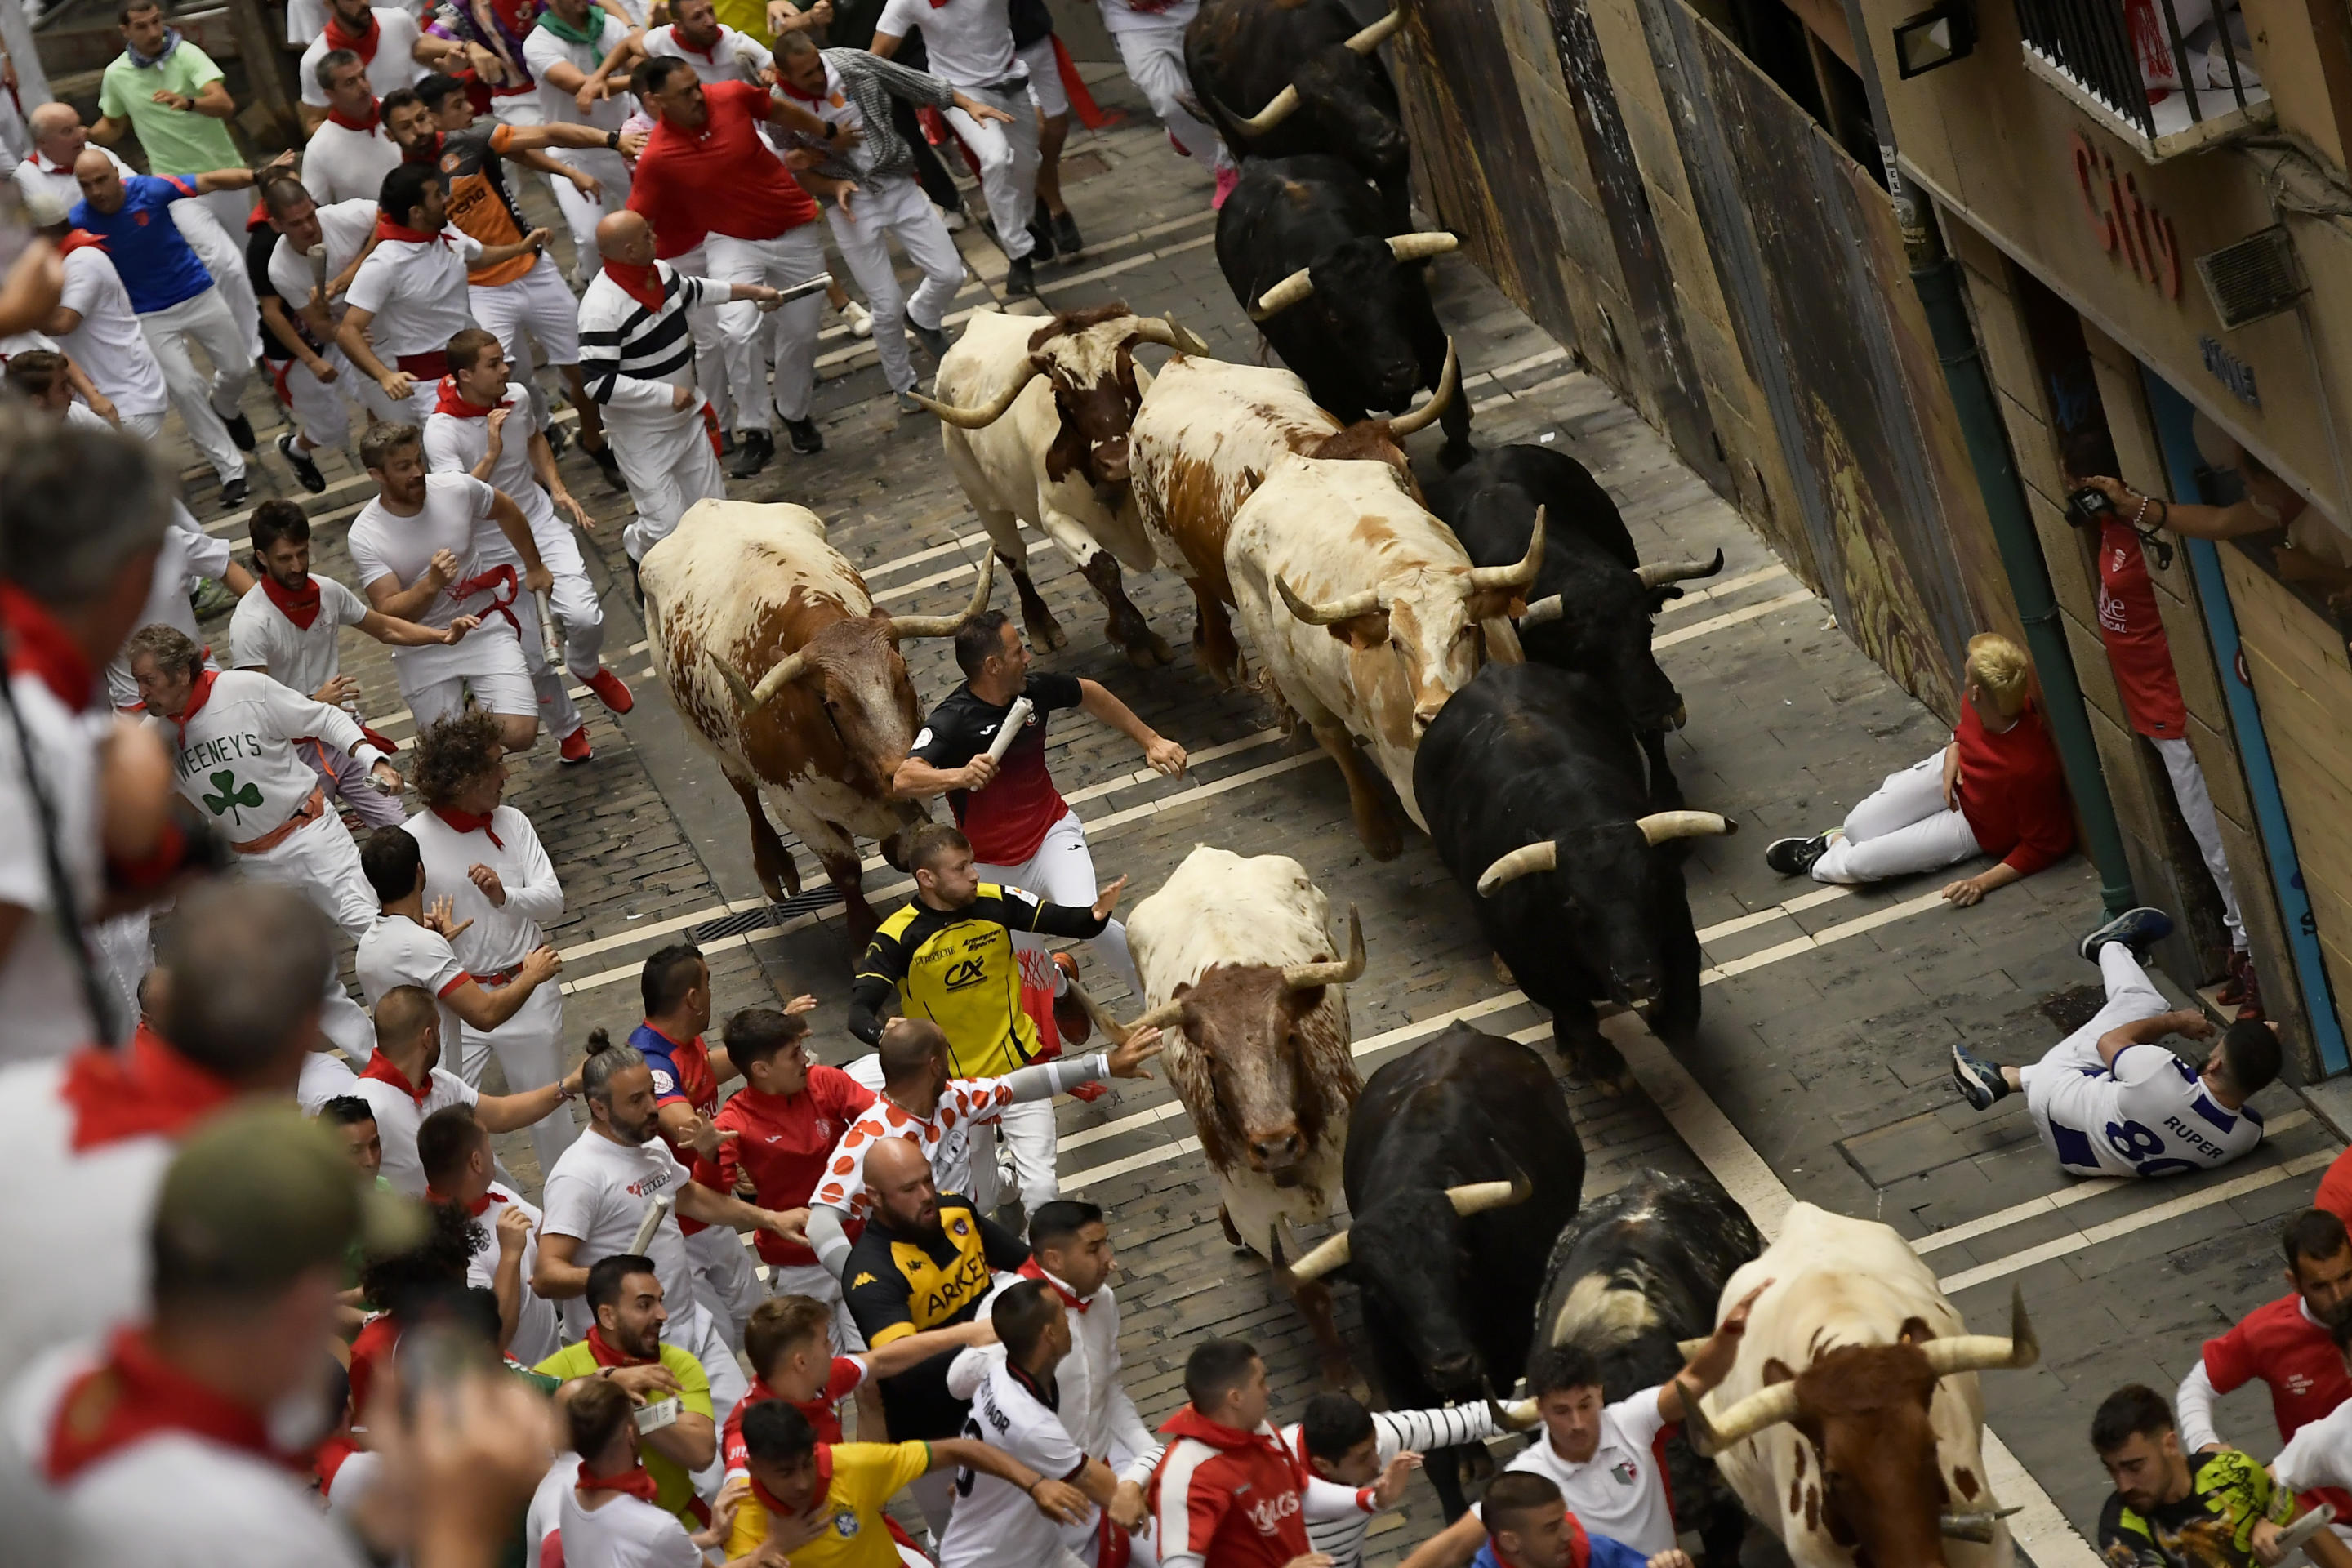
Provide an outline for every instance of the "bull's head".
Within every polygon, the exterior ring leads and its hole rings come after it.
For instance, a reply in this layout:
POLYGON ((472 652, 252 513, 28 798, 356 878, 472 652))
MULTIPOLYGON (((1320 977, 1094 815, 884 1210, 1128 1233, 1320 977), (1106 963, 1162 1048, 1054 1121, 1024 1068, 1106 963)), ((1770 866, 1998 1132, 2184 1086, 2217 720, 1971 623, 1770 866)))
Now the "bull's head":
POLYGON ((918 396, 916 400, 944 422, 964 429, 982 429, 1003 417, 1034 379, 1043 375, 1049 381, 1059 420, 1057 432, 1045 457, 1047 479, 1057 482, 1076 472, 1098 490, 1123 486, 1129 477, 1129 436, 1142 395, 1132 353, 1139 343, 1155 342, 1191 354, 1207 354, 1207 344, 1169 318, 1138 317, 1123 303, 1059 315, 1039 327, 1030 339, 1026 371, 988 404, 968 408, 918 396))
POLYGON ((1377 61, 1378 47, 1402 26, 1402 14, 1395 11, 1338 43, 1315 50, 1294 70, 1290 83, 1254 115, 1244 115, 1223 104, 1219 106, 1244 141, 1261 137, 1293 116, 1301 115, 1316 126, 1329 151, 1377 182, 1405 172, 1410 152, 1393 89, 1377 61))
POLYGON ((1658 664, 1652 648, 1652 620, 1667 600, 1680 596, 1679 581, 1708 576, 1721 570, 1724 557, 1719 549, 1711 562, 1696 559, 1645 564, 1630 572, 1612 564, 1584 564, 1561 584, 1561 591, 1530 601, 1518 625, 1532 657, 1595 676, 1605 689, 1618 695, 1633 724, 1650 731, 1678 731, 1687 719, 1681 696, 1658 664), (1540 638, 1526 637, 1541 629, 1540 638))
POLYGON ((1646 1005, 1658 997, 1667 966, 1647 913, 1659 870, 1651 850, 1679 838, 1734 834, 1737 822, 1713 813, 1682 810, 1655 813, 1630 822, 1610 823, 1527 844, 1496 859, 1478 879, 1477 890, 1488 899, 1522 879, 1542 875, 1546 880, 1537 894, 1546 902, 1545 917, 1565 928, 1568 947, 1583 955, 1596 974, 1604 975, 1611 999, 1627 1006, 1646 1005))
POLYGON ((1289 965, 1219 963, 1209 967, 1193 984, 1177 986, 1172 998, 1128 1026, 1114 1026, 1106 1032, 1122 1040, 1136 1028, 1181 1026, 1187 1042, 1204 1062, 1214 1101, 1215 1128, 1202 1127, 1204 1147, 1213 1137, 1227 1143, 1223 1152, 1286 1186, 1297 1184, 1300 1167, 1315 1150, 1333 1105, 1328 1089, 1315 1081, 1300 1030, 1322 1005, 1329 985, 1349 984, 1362 975, 1367 960, 1360 916, 1350 907, 1349 957, 1289 965))
POLYGON ((1414 571, 1339 599, 1309 602, 1277 574, 1274 584, 1285 605, 1297 619, 1324 628, 1351 649, 1351 676, 1388 744, 1410 750, 1453 694, 1467 685, 1488 658, 1516 662, 1520 656, 1515 635, 1496 625, 1519 609, 1541 563, 1545 527, 1540 512, 1527 555, 1515 565, 1414 571))
POLYGON ((1819 1459, 1821 1477, 1804 1509, 1835 1542, 1874 1563, 1941 1566, 1943 1538, 1987 1541, 2002 1512, 1984 1506, 1953 1510, 1929 1412, 1939 1379, 1993 1368, 2031 1368, 2040 1359, 2038 1343, 2019 1291, 2013 1290, 2011 1334, 1936 1337, 1922 1319, 1910 1319, 1895 1344, 1838 1346, 1822 1352, 1801 1373, 1774 1359, 1763 1367, 1766 1386, 1718 1415, 1709 1415, 1703 1400, 1686 1403, 1686 1431, 1699 1454, 1711 1458, 1786 1423, 1794 1426, 1819 1459))
POLYGON ((1409 291, 1423 287, 1418 275, 1420 263, 1458 248, 1456 237, 1434 232, 1397 235, 1384 239, 1365 236, 1346 240, 1263 292, 1248 314, 1260 323, 1315 300, 1329 329, 1324 335, 1333 352, 1345 358, 1350 382, 1365 390, 1365 405, 1373 408, 1405 408, 1421 384, 1422 365, 1405 324, 1414 318, 1409 291))
POLYGON ((715 654, 707 655, 731 694, 741 721, 748 724, 788 689, 796 689, 815 700, 838 744, 846 771, 844 781, 861 794, 881 798, 912 742, 917 709, 899 645, 909 638, 950 637, 986 608, 992 585, 994 556, 984 557, 973 596, 963 613, 954 616, 892 616, 877 607, 864 616, 845 614, 822 626, 796 650, 777 662, 753 685, 715 654))

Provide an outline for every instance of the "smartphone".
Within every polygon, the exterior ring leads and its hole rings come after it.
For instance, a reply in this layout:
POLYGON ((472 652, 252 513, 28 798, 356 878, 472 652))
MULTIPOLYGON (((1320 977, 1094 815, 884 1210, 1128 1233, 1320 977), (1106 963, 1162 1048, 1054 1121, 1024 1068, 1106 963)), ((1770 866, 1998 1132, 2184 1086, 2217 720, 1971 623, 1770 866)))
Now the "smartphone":
POLYGON ((680 1416, 682 1405, 677 1397, 669 1397, 645 1405, 634 1411, 634 1419, 639 1435, 644 1436, 674 1425, 680 1416))

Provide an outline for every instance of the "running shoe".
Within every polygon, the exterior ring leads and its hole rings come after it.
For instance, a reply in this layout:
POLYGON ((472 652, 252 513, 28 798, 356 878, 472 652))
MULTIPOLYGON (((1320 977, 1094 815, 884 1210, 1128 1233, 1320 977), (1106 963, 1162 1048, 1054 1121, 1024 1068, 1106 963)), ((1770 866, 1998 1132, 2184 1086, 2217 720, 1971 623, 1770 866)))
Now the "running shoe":
POLYGON ((870 337, 873 331, 872 314, 866 305, 855 300, 846 300, 840 314, 853 337, 861 339, 870 337))
POLYGON ((578 765, 592 760, 593 752, 583 724, 559 742, 560 763, 564 765, 578 765))
POLYGON ((276 441, 277 450, 286 461, 306 490, 314 494, 322 492, 326 487, 326 481, 314 458, 298 444, 296 434, 290 430, 280 435, 276 441))
POLYGON ((2099 947, 2109 942, 2121 942, 2142 964, 2147 961, 2149 947, 2174 931, 2174 922, 2162 910, 2137 906, 2099 926, 2081 939, 2077 952, 2086 962, 2097 963, 2099 947))
POLYGON ((632 710, 634 704, 633 694, 621 678, 608 668, 600 667, 596 672, 585 679, 584 684, 610 711, 615 714, 625 714, 632 710))
POLYGON ((1083 1045, 1091 1036, 1091 1021, 1076 992, 1077 963, 1074 955, 1066 952, 1053 954, 1053 963, 1065 977, 1066 988, 1054 998, 1053 1013, 1055 1025, 1066 1048, 1083 1045))
POLYGON ((1806 837, 1783 837, 1768 846, 1765 857, 1769 867, 1782 876, 1793 877, 1807 874, 1826 851, 1830 842, 1830 835, 1826 832, 1806 837))
POLYGON ((1953 1080, 1957 1089, 1975 1110, 1982 1112, 2012 1091, 2005 1075, 1999 1066, 1973 1057, 1957 1044, 1951 1047, 1953 1080))

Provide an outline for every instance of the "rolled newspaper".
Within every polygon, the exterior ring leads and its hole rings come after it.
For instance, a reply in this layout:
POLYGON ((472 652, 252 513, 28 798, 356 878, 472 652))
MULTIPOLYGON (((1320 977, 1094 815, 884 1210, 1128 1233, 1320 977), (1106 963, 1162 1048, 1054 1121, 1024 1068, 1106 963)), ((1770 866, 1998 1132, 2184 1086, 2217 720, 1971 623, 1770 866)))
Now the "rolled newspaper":
POLYGON ((2333 1522, 2336 1516, 2333 1505, 2323 1502, 2283 1529, 2277 1542, 2277 1549, 2284 1562, 2286 1555, 2302 1547, 2333 1522))
POLYGON ((561 643, 556 631, 549 594, 534 589, 533 594, 538 616, 544 657, 551 669, 562 671, 564 664, 561 643))
POLYGON ((772 312, 790 301, 828 289, 834 281, 832 274, 828 271, 820 274, 810 279, 784 287, 778 291, 778 298, 772 300, 761 301, 758 307, 761 310, 772 312))
POLYGON ((666 1195, 655 1198, 648 1205, 629 1249, 632 1254, 644 1256, 655 1234, 674 1205, 675 1197, 666 1195))
POLYGON ((1017 737, 1034 710, 1034 703, 1024 695, 1016 698, 1009 708, 987 754, 992 763, 1001 763, 1005 754, 1017 737))

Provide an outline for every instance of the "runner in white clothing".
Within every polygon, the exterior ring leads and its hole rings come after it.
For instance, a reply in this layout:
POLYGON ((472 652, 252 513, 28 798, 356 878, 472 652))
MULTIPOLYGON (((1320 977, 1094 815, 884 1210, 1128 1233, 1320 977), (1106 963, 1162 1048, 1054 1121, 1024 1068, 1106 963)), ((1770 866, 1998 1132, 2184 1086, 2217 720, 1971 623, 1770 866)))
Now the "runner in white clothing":
POLYGON ((982 121, 961 108, 949 108, 944 117, 979 162, 983 194, 998 241, 1009 263, 1003 287, 1008 294, 1035 294, 1032 253, 1036 244, 1029 230, 1040 161, 1039 125, 1029 98, 1029 73, 1015 56, 1007 0, 888 0, 875 24, 871 52, 885 58, 892 58, 908 31, 920 27, 931 74, 1004 115, 1003 122, 982 121))
POLYGON ((433 628, 450 628, 462 615, 473 615, 480 624, 460 645, 400 649, 393 655, 395 677, 421 732, 467 704, 496 716, 499 742, 509 751, 527 751, 536 739, 538 704, 511 606, 527 593, 547 592, 553 586, 526 519, 514 501, 467 474, 427 474, 418 426, 398 424, 373 428, 362 443, 362 458, 379 493, 352 521, 347 541, 362 589, 376 610, 433 628), (523 571, 478 557, 479 524, 491 520, 523 563, 523 571))
POLYGON ((749 36, 718 20, 712 0, 679 0, 671 6, 671 23, 646 30, 641 44, 647 56, 685 58, 704 82, 733 79, 764 87, 772 80, 776 63, 769 48, 749 36))
POLYGON ((1100 0, 1101 20, 1118 49, 1129 77, 1144 94, 1168 133, 1223 191, 1234 177, 1235 164, 1216 133, 1192 112, 1199 101, 1193 90, 1184 56, 1184 33, 1199 8, 1199 0, 1100 0))
POLYGON ((428 1184, 417 1145, 424 1120, 454 1105, 468 1108, 486 1131, 514 1131, 553 1118, 568 1137, 572 1120, 560 1109, 577 1094, 578 1070, 563 1080, 501 1096, 487 1095, 445 1068, 440 1010, 430 992, 419 985, 399 984, 385 992, 373 1007, 379 1049, 360 1074, 354 1092, 373 1109, 381 1142, 381 1176, 406 1197, 423 1197, 428 1184))
MULTIPOLYGON (((630 26, 590 0, 545 0, 523 45, 523 62, 538 83, 540 106, 548 124, 585 124, 608 132, 619 132, 629 113, 629 100, 623 88, 626 64, 637 52, 630 26)), ((631 190, 632 173, 616 149, 565 149, 551 154, 560 162, 590 174, 599 184, 597 195, 591 196, 571 183, 555 186, 556 199, 572 236, 576 281, 586 283, 584 270, 596 252, 595 235, 599 220, 625 205, 631 190)))
MULTIPOLYGON (((401 163, 402 151, 388 133, 368 65, 353 48, 328 49, 313 68, 328 105, 327 118, 312 131, 301 154, 301 181, 318 204, 330 205, 354 199, 375 200, 384 177, 401 163)), ((384 91, 407 91, 405 84, 390 84, 384 91)))
POLYGON ((268 226, 278 237, 267 253, 264 279, 271 291, 260 297, 263 324, 295 356, 278 388, 293 416, 294 429, 281 434, 277 446, 308 489, 324 490, 312 452, 344 446, 353 413, 367 411, 363 384, 338 342, 338 325, 346 307, 345 291, 374 235, 380 212, 373 196, 320 207, 299 180, 283 176, 265 182, 261 192, 268 226))
POLYGON ((2172 921, 2160 910, 2139 907, 2086 934, 2077 951, 2102 969, 2107 1002, 2095 1016, 2031 1066, 2003 1066, 1976 1058, 1956 1044, 1952 1048, 1954 1082, 1969 1103, 1980 1111, 2019 1089, 2046 1147, 2072 1174, 2159 1176, 2212 1169, 2251 1152, 2263 1140, 2263 1116, 2247 1101, 2279 1075, 2281 1049, 2274 1026, 2248 1019, 2231 1024, 2200 1071, 2159 1043, 2169 1033, 2200 1040, 2215 1034, 2213 1023, 2197 1007, 2176 1010, 2148 979, 2143 966, 2147 947, 2171 931, 2172 921))
MULTIPOLYGON (((59 301, 43 325, 111 405, 122 428, 152 438, 160 432, 170 398, 161 364, 146 337, 115 265, 103 247, 75 237, 67 216, 70 206, 45 190, 26 198, 26 216, 31 225, 58 245, 62 254, 63 283, 59 301)), ((217 420, 205 404, 203 417, 217 420)), ((217 434, 224 444, 228 438, 225 426, 217 434)))
MULTIPOLYGON (((447 646, 459 640, 477 624, 461 616, 446 628, 427 628, 373 610, 341 582, 310 574, 310 520, 299 504, 275 498, 256 507, 247 521, 255 564, 260 569, 259 591, 245 594, 230 617, 231 668, 256 670, 319 702, 338 706, 357 720, 360 686, 340 672, 339 629, 346 626, 391 647, 447 646)), ((407 815, 397 797, 374 786, 355 759, 316 743, 304 747, 322 785, 370 827, 397 826, 407 815)), ((362 724, 362 732, 376 749, 389 756, 398 747, 362 724)))
MULTIPOLYGON (((1347 1487, 1371 1487, 1400 1456, 1445 1447, 1482 1444, 1503 1431, 1488 1407, 1470 1404, 1416 1411, 1369 1411, 1349 1394, 1327 1392, 1309 1400, 1303 1421, 1281 1428, 1280 1436, 1316 1478, 1347 1487)), ((1307 1532, 1312 1550, 1329 1555, 1334 1568, 1360 1568, 1371 1518, 1357 1510, 1333 1518, 1308 1521, 1307 1532)))
MULTIPOLYGON (((564 486, 526 384, 517 379, 500 339, 483 328, 469 328, 453 336, 446 349, 452 371, 437 388, 436 410, 424 426, 427 467, 438 471, 466 471, 512 499, 524 514, 554 583, 548 602, 563 631, 564 665, 551 668, 546 659, 536 597, 524 597, 516 605, 521 646, 539 697, 544 727, 558 738, 562 763, 585 763, 592 754, 583 721, 568 692, 567 675, 581 680, 613 713, 627 713, 635 704, 628 688, 598 657, 604 633, 601 605, 587 577, 572 521, 593 531, 594 521, 564 486)), ((501 536, 478 530, 478 553, 484 562, 520 564, 501 536)))
POLYGON ((704 1568, 704 1550, 723 1546, 733 1521, 733 1507, 716 1511, 705 1529, 690 1533, 677 1515, 657 1505, 635 1487, 645 1476, 631 1394, 615 1384, 590 1380, 572 1396, 565 1414, 570 1441, 581 1458, 572 1487, 560 1499, 560 1531, 563 1562, 580 1568, 704 1568))
POLYGON ((499 1304, 502 1351, 526 1366, 534 1366, 562 1348, 560 1320, 553 1305, 529 1286, 536 1267, 536 1234, 542 1212, 510 1187, 496 1180, 496 1164, 488 1129, 472 1109, 450 1107, 426 1116, 416 1134, 417 1157, 426 1178, 425 1201, 465 1205, 487 1245, 468 1260, 467 1284, 491 1290, 499 1304))
MULTIPOLYGON (((218 672, 203 668, 201 652, 188 637, 160 624, 136 632, 125 646, 138 689, 172 749, 180 794, 236 850, 243 875, 297 888, 356 942, 374 924, 375 910, 350 832, 325 803, 319 778, 297 743, 310 737, 354 756, 391 790, 401 788, 400 776, 347 714, 251 671, 218 672)), ((373 1051, 373 1031, 331 966, 325 974, 321 1028, 354 1060, 366 1058, 373 1051)))
POLYGON ((329 0, 322 31, 308 40, 298 68, 301 100, 299 110, 306 136, 329 119, 332 100, 321 76, 321 65, 331 52, 348 49, 359 58, 379 92, 411 87, 429 69, 463 69, 467 62, 462 44, 424 33, 414 12, 392 6, 372 7, 366 0, 329 0))

